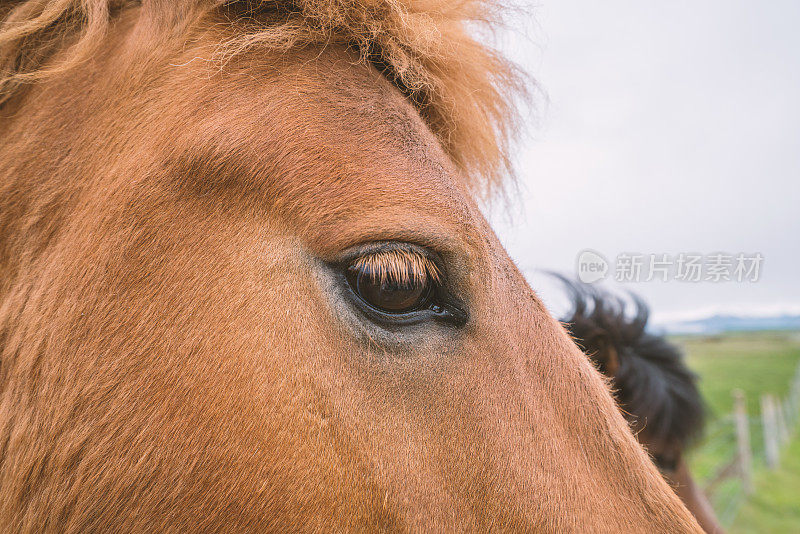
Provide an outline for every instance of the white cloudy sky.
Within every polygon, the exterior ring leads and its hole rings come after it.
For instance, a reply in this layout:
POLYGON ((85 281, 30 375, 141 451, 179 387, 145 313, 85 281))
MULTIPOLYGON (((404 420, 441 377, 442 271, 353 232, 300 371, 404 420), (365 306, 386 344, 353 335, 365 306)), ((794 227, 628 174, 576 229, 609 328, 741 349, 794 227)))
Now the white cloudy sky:
POLYGON ((557 294, 536 269, 553 269, 573 273, 577 253, 584 248, 595 249, 613 261, 618 253, 761 252, 765 257, 758 283, 704 283, 654 282, 624 285, 646 297, 662 321, 705 310, 761 312, 778 308, 800 309, 800 100, 800 0, 758 2, 737 0, 646 2, 639 0, 543 0, 531 9, 533 16, 510 33, 505 47, 540 84, 549 98, 526 125, 527 135, 519 150, 521 193, 510 217, 496 208, 490 219, 513 257, 552 308, 559 308, 557 294))

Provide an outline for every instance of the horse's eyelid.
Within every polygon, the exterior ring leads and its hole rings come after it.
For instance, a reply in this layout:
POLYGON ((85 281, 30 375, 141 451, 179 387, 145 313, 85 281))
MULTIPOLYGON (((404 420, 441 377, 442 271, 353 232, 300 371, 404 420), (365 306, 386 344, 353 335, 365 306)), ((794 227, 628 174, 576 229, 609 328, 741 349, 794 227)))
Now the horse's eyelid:
POLYGON ((435 262, 420 252, 400 249, 392 250, 391 249, 366 254, 357 258, 351 265, 352 268, 367 270, 377 274, 381 280, 388 279, 403 282, 412 280, 417 281, 424 281, 429 280, 435 283, 440 282, 442 277, 440 269, 435 262))

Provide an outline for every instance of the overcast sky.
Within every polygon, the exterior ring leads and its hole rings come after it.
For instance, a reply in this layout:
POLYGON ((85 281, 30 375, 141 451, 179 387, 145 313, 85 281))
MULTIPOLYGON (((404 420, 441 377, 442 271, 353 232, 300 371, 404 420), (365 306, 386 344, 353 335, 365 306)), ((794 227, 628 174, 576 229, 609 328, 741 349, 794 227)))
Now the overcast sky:
POLYGON ((800 1, 674 1, 666 2, 571 0, 543 0, 530 10, 534 16, 511 31, 505 47, 539 83, 548 96, 526 125, 526 138, 518 151, 521 191, 510 214, 495 209, 490 219, 513 258, 550 306, 558 309, 558 295, 536 269, 553 269, 574 274, 577 253, 589 247, 608 258, 613 280, 616 255, 625 252, 648 254, 710 253, 761 253, 764 258, 758 282, 649 282, 620 284, 643 295, 662 321, 707 310, 760 312, 778 308, 800 308, 800 1))

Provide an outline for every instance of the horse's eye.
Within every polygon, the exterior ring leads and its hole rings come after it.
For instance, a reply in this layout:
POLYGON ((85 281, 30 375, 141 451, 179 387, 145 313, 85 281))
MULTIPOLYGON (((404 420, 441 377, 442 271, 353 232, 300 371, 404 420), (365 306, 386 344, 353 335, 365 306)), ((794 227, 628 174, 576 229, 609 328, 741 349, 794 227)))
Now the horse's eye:
POLYGON ((412 277, 402 281, 395 280, 385 276, 381 276, 365 266, 353 265, 347 271, 347 279, 356 294, 369 305, 385 313, 394 314, 403 314, 423 308, 429 301, 432 291, 430 280, 426 277, 421 280, 412 277))
POLYGON ((677 469, 678 459, 671 455, 654 455, 653 460, 656 465, 662 473, 674 473, 677 469))

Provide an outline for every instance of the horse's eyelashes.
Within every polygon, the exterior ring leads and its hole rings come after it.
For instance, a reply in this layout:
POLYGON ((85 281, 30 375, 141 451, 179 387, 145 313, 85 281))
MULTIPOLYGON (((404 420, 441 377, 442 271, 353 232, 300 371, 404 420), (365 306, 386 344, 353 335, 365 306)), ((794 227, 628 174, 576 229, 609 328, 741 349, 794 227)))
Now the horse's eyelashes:
POLYGON ((436 264, 422 253, 402 248, 378 251, 361 256, 353 263, 352 267, 358 269, 369 272, 381 281, 390 281, 400 283, 405 283, 411 281, 421 281, 430 280, 437 283, 441 277, 440 271, 436 264))

